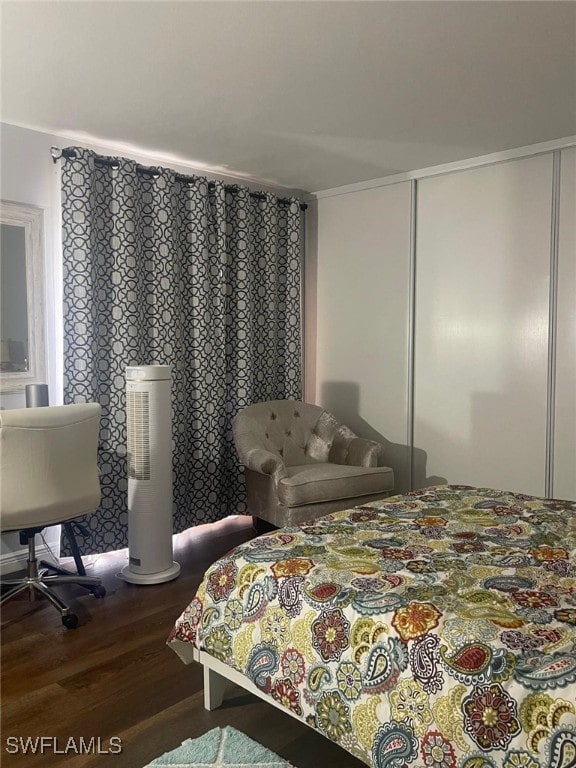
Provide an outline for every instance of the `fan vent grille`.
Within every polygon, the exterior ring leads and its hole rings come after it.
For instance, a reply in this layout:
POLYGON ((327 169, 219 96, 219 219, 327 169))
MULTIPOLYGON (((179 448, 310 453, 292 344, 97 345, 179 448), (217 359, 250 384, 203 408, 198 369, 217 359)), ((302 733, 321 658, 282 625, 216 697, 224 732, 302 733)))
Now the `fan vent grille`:
POLYGON ((149 392, 128 391, 127 396, 127 408, 128 414, 127 431, 128 477, 137 480, 149 480, 151 467, 150 450, 150 425, 149 392))

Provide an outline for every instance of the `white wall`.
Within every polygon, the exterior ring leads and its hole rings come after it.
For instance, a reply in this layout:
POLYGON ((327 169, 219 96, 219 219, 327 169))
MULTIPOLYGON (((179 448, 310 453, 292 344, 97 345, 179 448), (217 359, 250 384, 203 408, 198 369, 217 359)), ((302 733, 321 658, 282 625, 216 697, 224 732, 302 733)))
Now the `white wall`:
MULTIPOLYGON (((441 481, 485 485, 541 495, 549 489, 556 495, 575 497, 576 389, 575 213, 576 153, 564 139, 554 146, 527 148, 401 177, 317 193, 318 225, 317 254, 318 296, 315 401, 345 415, 358 404, 370 403, 366 416, 358 410, 357 430, 369 437, 378 431, 387 439, 398 440, 390 414, 396 405, 398 422, 407 423, 412 459, 411 481, 413 488, 441 481), (557 354, 550 369, 548 354, 554 312, 548 317, 553 256, 553 211, 558 197, 560 206, 557 354), (551 371, 556 373, 556 407, 555 454, 546 451, 552 383, 551 371), (401 211, 393 207, 394 196, 410 182, 417 186, 410 221, 406 200, 401 211), (415 353, 406 361, 397 355, 399 340, 415 353), (556 190, 553 182, 558 156, 562 158, 562 179, 556 190), (414 240, 396 238, 396 231, 413 227, 414 240), (548 462, 553 462, 555 487, 546 480, 548 462), (410 291, 414 291, 414 315, 409 312, 410 291), (339 393, 332 382, 347 382, 339 393), (412 265, 414 272, 409 287, 406 283, 412 265)), ((403 473, 397 488, 403 492, 403 473)))
POLYGON ((358 435, 385 443, 386 463, 394 468, 397 488, 407 489, 409 485, 408 408, 409 314, 410 264, 406 257, 410 247, 411 184, 405 183, 321 200, 318 224, 317 312, 316 402, 331 411, 358 435))

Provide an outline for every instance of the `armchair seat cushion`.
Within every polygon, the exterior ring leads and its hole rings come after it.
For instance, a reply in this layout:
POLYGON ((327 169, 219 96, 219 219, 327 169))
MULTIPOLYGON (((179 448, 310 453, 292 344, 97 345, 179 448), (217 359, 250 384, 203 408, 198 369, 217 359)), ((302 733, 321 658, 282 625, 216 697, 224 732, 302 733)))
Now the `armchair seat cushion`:
POLYGON ((293 507, 336 500, 379 494, 385 495, 394 488, 394 471, 389 467, 361 467, 330 463, 307 464, 286 467, 284 475, 278 482, 277 491, 279 502, 286 507, 293 507))
POLYGON ((245 473, 248 512, 254 517, 278 527, 293 525, 344 509, 384 498, 394 489, 394 469, 385 465, 386 449, 382 443, 358 436, 328 411, 317 405, 294 400, 275 400, 251 404, 237 413, 233 421, 234 442, 245 473))

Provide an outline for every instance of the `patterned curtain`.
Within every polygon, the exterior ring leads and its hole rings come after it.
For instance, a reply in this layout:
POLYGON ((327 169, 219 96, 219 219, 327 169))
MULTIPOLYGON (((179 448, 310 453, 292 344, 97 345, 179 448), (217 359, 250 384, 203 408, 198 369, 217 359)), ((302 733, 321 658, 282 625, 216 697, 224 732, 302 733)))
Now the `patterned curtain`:
POLYGON ((231 421, 238 410, 254 402, 272 399, 301 399, 301 334, 300 279, 303 215, 297 199, 281 199, 197 177, 188 181, 166 168, 145 169, 122 157, 104 164, 92 152, 79 148, 66 149, 62 167, 64 290, 64 402, 98 401, 102 406, 100 458, 102 502, 97 514, 86 519, 92 538, 83 545, 86 552, 102 552, 127 546, 127 502, 125 366, 157 363, 172 364, 174 516, 174 532, 245 510, 245 489, 231 434, 231 421))

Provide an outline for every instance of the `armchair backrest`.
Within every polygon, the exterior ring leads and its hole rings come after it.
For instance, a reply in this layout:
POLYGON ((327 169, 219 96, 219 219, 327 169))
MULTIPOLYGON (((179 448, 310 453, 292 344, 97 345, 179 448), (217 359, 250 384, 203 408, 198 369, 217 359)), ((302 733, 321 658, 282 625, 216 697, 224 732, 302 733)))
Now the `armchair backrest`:
POLYGON ((236 447, 241 461, 253 448, 261 448, 281 457, 285 466, 292 466, 332 460, 339 442, 356 436, 348 428, 340 424, 334 416, 320 406, 292 400, 277 400, 258 403, 247 407, 238 413, 233 422, 233 432, 236 447))
POLYGON ((60 406, 4 410, 0 412, 0 530, 15 530, 59 523, 94 511, 100 503, 100 488, 97 455, 101 407, 96 402, 60 406))

